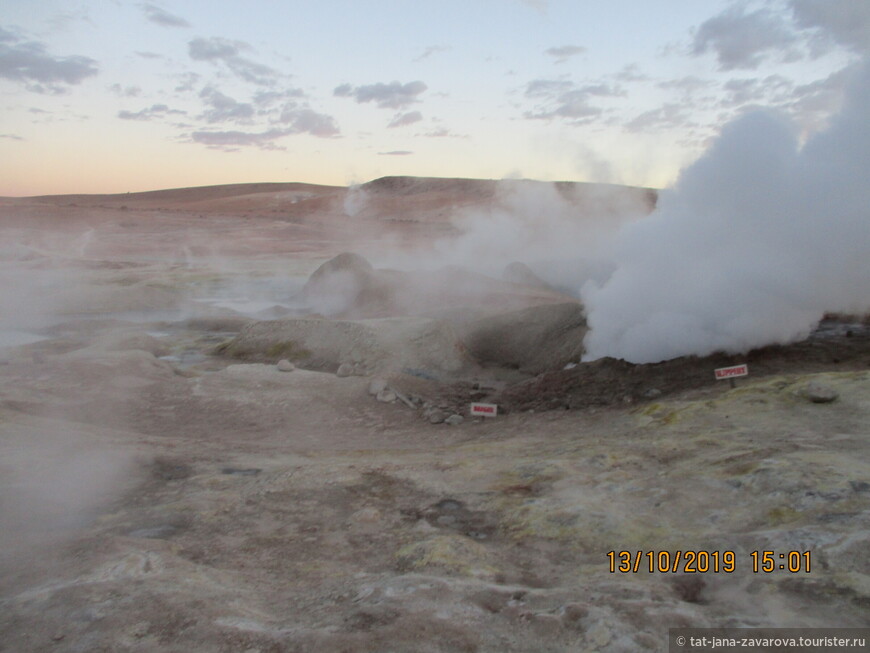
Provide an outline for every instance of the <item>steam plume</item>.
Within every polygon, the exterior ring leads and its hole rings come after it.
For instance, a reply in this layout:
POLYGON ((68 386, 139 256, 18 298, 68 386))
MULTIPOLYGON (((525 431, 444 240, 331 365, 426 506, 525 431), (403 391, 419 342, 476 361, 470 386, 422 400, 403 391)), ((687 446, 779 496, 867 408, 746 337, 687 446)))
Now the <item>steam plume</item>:
POLYGON ((870 83, 870 65, 865 61, 855 73, 842 110, 827 130, 812 137, 801 148, 794 124, 779 114, 757 110, 726 126, 717 142, 704 156, 683 172, 674 189, 661 194, 657 211, 624 227, 616 241, 616 271, 603 285, 589 281, 581 288, 591 329, 586 342, 588 361, 609 355, 635 362, 651 362, 689 354, 705 355, 716 351, 741 352, 757 346, 794 341, 806 337, 826 312, 864 312, 870 309, 870 83))

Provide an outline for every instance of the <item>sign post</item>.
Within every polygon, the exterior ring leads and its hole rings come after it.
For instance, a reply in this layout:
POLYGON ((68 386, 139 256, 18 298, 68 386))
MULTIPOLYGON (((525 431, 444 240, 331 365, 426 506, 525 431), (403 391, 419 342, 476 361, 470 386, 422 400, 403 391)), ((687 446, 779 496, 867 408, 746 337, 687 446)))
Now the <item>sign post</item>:
POLYGON ((470 414, 473 416, 496 417, 497 413, 497 404, 481 403, 472 403, 470 407, 470 414))
POLYGON ((736 377, 748 376, 748 364, 741 364, 736 366, 714 369, 715 378, 718 380, 729 379, 731 389, 736 387, 735 380, 736 377))

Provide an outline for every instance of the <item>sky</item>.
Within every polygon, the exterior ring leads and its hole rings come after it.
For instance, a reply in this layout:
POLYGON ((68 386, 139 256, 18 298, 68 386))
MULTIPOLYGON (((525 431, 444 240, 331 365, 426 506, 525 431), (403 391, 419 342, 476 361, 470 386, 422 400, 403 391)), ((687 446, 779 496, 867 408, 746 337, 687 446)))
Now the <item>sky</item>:
POLYGON ((0 5, 0 196, 123 192, 226 183, 291 181, 340 185, 360 183, 385 175, 569 180, 669 187, 683 168, 698 158, 728 122, 760 106, 787 114, 806 139, 823 129, 840 108, 846 82, 870 44, 869 0, 607 0, 442 0, 428 4, 406 0, 237 1, 233 0, 124 1, 4 0, 0 5))

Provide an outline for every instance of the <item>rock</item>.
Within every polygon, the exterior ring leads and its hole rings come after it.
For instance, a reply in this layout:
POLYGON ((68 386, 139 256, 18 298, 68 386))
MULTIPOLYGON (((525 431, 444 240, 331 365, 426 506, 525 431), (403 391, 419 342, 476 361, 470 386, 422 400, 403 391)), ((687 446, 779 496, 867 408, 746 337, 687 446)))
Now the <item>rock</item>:
POLYGON ((472 363, 454 328, 447 322, 424 317, 386 318, 352 321, 309 317, 248 323, 236 337, 219 347, 218 354, 252 362, 275 363, 282 359, 290 360, 307 370, 334 372, 340 365, 347 364, 352 374, 379 376, 406 368, 430 370, 433 376, 456 373, 472 363))
POLYGON ((815 382, 811 382, 804 391, 804 396, 813 403, 829 403, 834 401, 839 397, 839 393, 834 389, 815 382))
POLYGON ((438 535, 425 540, 409 544, 396 553, 397 564, 401 571, 445 570, 454 574, 487 579, 494 577, 496 570, 489 564, 490 552, 485 546, 466 537, 457 535, 438 535))
POLYGON ((399 391, 394 389, 393 391, 398 399, 407 406, 412 409, 416 409, 416 406, 412 400, 404 395, 399 391))
POLYGON ((504 281, 540 288, 550 289, 550 286, 534 273, 529 266, 521 262, 516 261, 507 265, 503 271, 501 276, 504 281))
POLYGON ((134 538, 157 539, 165 539, 173 535, 177 529, 175 526, 168 524, 147 528, 137 529, 129 533, 129 536, 134 538))
POLYGON ((281 359, 277 364, 277 370, 284 372, 290 372, 295 370, 295 365, 287 359, 281 359))
POLYGON ((558 636, 559 632, 563 630, 562 620, 557 615, 545 613, 525 613, 524 618, 531 626, 540 637, 553 637, 558 636))
POLYGON ((134 637, 140 639, 146 636, 150 629, 150 622, 144 621, 133 625, 128 632, 134 637))
POLYGON ((612 635, 610 631, 606 626, 599 622, 592 625, 586 632, 586 639, 596 649, 602 648, 608 644, 612 639, 612 635))
POLYGON ((365 507, 353 513, 350 517, 350 522, 356 524, 370 524, 380 522, 382 518, 381 512, 377 509, 373 507, 365 507))
POLYGON ((377 396, 383 391, 387 389, 387 383, 385 379, 379 378, 373 378, 370 382, 368 386, 368 393, 373 396, 377 396))
POLYGON ((113 333, 97 338, 92 346, 107 351, 120 351, 141 350, 149 353, 156 357, 167 356, 171 354, 171 349, 157 338, 146 333, 132 333, 122 332, 120 333, 113 333))
POLYGON ((221 473, 226 475, 230 475, 253 476, 258 475, 263 470, 260 468, 243 468, 229 467, 225 467, 221 469, 221 473))
POLYGON ((443 422, 452 426, 456 426, 462 423, 465 419, 460 415, 454 414, 447 417, 443 422))
POLYGON ((645 391, 642 396, 650 399, 655 398, 661 395, 662 391, 656 388, 652 388, 645 391))
POLYGON ((532 374, 539 374, 547 370, 565 369, 567 365, 581 359, 584 352, 583 340, 588 329, 583 306, 576 302, 541 305, 491 316, 470 322, 461 328, 463 339, 470 354, 482 363, 492 363, 503 367, 514 368, 532 374))
POLYGON ((354 372, 354 368, 352 364, 348 363, 342 363, 338 368, 336 375, 339 377, 347 377, 352 376, 354 372))
POLYGON ((432 424, 439 424, 444 422, 448 417, 447 413, 440 409, 436 409, 431 410, 428 414, 427 419, 432 424))
POLYGON ((324 315, 335 315, 357 311, 371 305, 379 306, 387 302, 390 296, 390 290, 368 261, 361 256, 346 252, 339 255, 321 265, 310 277, 303 288, 303 297, 312 309, 324 315))
POLYGON ((368 273, 373 271, 373 267, 366 259, 359 255, 354 253, 344 252, 325 262, 311 275, 306 286, 316 284, 336 273, 349 273, 358 275, 368 273))
POLYGON ((395 393, 389 389, 386 388, 377 394, 377 400, 381 402, 387 403, 391 403, 396 401, 397 397, 395 393))
POLYGON ((691 575, 682 575, 671 578, 671 583, 677 596, 683 601, 691 603, 702 603, 702 593, 706 586, 705 582, 702 578, 691 575))
POLYGON ((580 621, 588 615, 589 611, 587 607, 578 603, 568 603, 561 609, 563 620, 568 623, 575 623, 580 621))
POLYGON ((423 533, 429 534, 439 532, 439 529, 435 526, 434 526, 424 519, 420 519, 414 526, 414 530, 423 533))

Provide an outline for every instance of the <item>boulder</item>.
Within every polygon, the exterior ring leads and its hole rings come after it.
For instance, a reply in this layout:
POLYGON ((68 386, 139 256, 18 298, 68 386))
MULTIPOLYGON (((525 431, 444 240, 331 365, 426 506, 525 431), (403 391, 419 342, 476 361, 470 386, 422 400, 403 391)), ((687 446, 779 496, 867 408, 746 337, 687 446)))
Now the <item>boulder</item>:
POLYGON ((366 309, 367 314, 389 304, 393 291, 390 284, 383 274, 379 274, 366 259, 359 255, 351 253, 342 253, 321 265, 309 278, 302 290, 304 300, 313 311, 327 316, 346 315, 352 316, 360 314, 360 309, 366 309))
POLYGON ((501 275, 503 280, 511 283, 520 284, 537 288, 550 289, 550 286, 545 282, 527 265, 521 262, 516 261, 507 265, 501 275))
POLYGON ((368 388, 368 393, 373 396, 376 396, 383 391, 387 389, 387 383, 385 379, 379 378, 375 378, 370 381, 368 388))
POLYGON ((536 306, 480 319, 463 326, 462 336, 470 354, 482 363, 517 369, 532 374, 538 374, 547 370, 562 369, 573 361, 579 360, 584 352, 583 340, 588 329, 582 305, 576 302, 536 306))
POLYGON ((461 315, 484 315, 546 303, 569 301, 570 297, 552 289, 522 263, 511 264, 504 273, 515 280, 496 279, 472 270, 456 266, 448 266, 435 270, 404 271, 374 268, 366 259, 356 254, 343 253, 321 265, 310 277, 303 288, 302 297, 312 312, 331 317, 354 318, 382 317, 392 315, 444 316, 457 310, 461 315))
POLYGON ((816 382, 812 382, 808 384, 803 393, 806 398, 813 403, 830 403, 838 399, 839 393, 834 389, 816 382))
POLYGON ((166 356, 170 354, 170 348, 164 343, 155 337, 142 332, 129 332, 121 330, 96 338, 89 347, 90 350, 119 351, 141 350, 149 353, 156 357, 166 356))
POLYGON ((405 369, 425 370, 434 377, 457 373, 472 363, 454 328, 445 322, 427 318, 389 318, 353 321, 318 318, 294 318, 249 323, 239 334, 220 349, 219 353, 254 362, 275 363, 283 358, 306 370, 333 371, 345 365, 349 376, 357 368, 382 376, 405 369))

